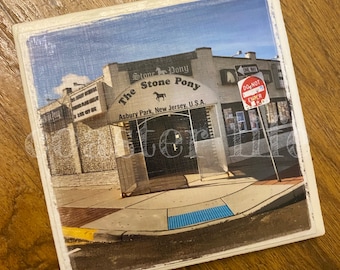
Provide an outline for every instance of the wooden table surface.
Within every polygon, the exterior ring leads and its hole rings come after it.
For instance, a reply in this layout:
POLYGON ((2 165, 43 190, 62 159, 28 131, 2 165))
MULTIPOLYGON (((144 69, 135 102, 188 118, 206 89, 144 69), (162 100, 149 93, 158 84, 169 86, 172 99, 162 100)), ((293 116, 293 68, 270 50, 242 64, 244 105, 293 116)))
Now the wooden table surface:
MULTIPOLYGON (((340 137, 339 133, 340 127, 340 60, 340 0, 282 0, 282 7, 287 29, 300 95, 308 132, 327 235, 318 238, 258 252, 185 268, 193 269, 340 269, 340 191, 340 170, 340 137)), ((124 1, 100 0, 49 0, 0 0, 0 123, 0 217, 0 269, 56 269, 58 265, 50 229, 36 159, 25 152, 25 142, 30 130, 11 30, 11 26, 15 23, 111 5, 124 1)))

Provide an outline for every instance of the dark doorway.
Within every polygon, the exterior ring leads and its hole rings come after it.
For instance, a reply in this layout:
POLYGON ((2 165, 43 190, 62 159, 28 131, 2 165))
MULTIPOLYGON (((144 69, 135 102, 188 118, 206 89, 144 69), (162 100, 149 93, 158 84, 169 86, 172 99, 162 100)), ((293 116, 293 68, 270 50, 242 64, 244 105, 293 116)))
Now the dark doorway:
MULTIPOLYGON (((211 138, 208 118, 205 107, 195 109, 144 119, 129 122, 129 141, 134 153, 138 153, 142 152, 145 159, 149 181, 148 187, 145 188, 151 192, 188 187, 185 174, 199 174, 194 142, 211 138)), ((144 189, 138 188, 132 195, 147 193, 144 189)))
POLYGON ((166 175, 175 175, 187 173, 198 173, 195 150, 189 115, 182 113, 175 114, 165 115, 142 122, 139 129, 140 131, 149 178, 151 179, 166 175))

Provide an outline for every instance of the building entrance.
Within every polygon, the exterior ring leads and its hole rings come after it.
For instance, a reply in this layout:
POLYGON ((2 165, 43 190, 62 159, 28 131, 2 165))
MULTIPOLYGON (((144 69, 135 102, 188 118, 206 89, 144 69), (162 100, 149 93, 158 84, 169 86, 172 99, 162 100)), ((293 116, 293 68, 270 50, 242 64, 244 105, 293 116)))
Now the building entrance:
POLYGON ((126 141, 124 155, 117 155, 117 164, 123 196, 136 195, 159 191, 189 187, 189 184, 186 176, 192 174, 198 175, 200 179, 227 172, 226 168, 225 154, 223 150, 223 142, 220 136, 216 119, 214 119, 216 107, 212 106, 176 112, 168 113, 147 118, 137 119, 133 121, 126 122, 120 127, 125 129, 125 131, 117 134, 126 134, 126 141))
POLYGON ((197 159, 194 141, 208 139, 212 136, 209 132, 209 124, 207 116, 206 108, 199 108, 197 109, 182 111, 150 118, 140 119, 129 123, 130 132, 133 145, 134 153, 142 152, 144 157, 151 191, 172 189, 187 186, 186 174, 199 174, 198 168, 197 159))
POLYGON ((123 196, 134 195, 189 186, 185 177, 189 174, 196 174, 189 180, 198 179, 203 180, 218 174, 224 173, 228 170, 225 156, 224 133, 220 108, 216 93, 200 82, 190 77, 179 75, 166 74, 154 76, 148 80, 139 81, 134 83, 119 94, 107 112, 107 120, 114 124, 113 138, 115 142, 115 154, 120 184, 123 196))
POLYGON ((148 172, 149 180, 163 175, 172 175, 188 173, 198 173, 196 155, 194 147, 193 134, 190 122, 190 115, 183 113, 177 113, 179 114, 164 115, 144 122, 140 127, 140 131, 143 137, 142 141, 144 149, 144 154, 148 172))
POLYGON ((167 175, 183 175, 187 173, 198 173, 197 157, 194 142, 210 138, 209 127, 209 122, 207 116, 206 108, 197 108, 199 109, 188 110, 180 112, 176 112, 151 118, 140 119, 137 121, 131 121, 129 125, 133 144, 134 152, 143 152, 146 164, 149 179, 155 179, 167 175))

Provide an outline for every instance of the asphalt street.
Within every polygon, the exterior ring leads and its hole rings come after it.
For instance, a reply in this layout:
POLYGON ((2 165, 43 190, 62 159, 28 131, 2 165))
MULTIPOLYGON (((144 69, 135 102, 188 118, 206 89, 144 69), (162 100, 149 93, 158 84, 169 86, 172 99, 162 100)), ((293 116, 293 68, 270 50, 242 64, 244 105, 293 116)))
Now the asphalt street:
MULTIPOLYGON (((301 198, 298 202, 294 202, 281 208, 263 213, 253 215, 200 229, 198 234, 196 230, 177 234, 161 236, 133 236, 125 238, 123 241, 115 243, 96 243, 84 242, 80 243, 74 242, 69 244, 70 258, 74 269, 85 269, 89 270, 102 269, 119 269, 123 270, 141 267, 145 268, 171 261, 175 261, 179 259, 188 260, 209 254, 249 244, 294 232, 305 230, 309 228, 307 208, 305 199, 301 198)), ((225 269, 229 269, 227 265, 225 269)))

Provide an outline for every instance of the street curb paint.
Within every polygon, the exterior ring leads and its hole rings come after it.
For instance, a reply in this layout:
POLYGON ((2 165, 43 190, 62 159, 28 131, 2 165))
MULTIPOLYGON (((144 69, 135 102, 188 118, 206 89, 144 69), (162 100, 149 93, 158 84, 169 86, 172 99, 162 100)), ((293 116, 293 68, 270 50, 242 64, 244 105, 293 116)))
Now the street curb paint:
POLYGON ((69 227, 64 227, 62 228, 64 236, 67 238, 73 238, 91 241, 94 241, 95 235, 98 230, 96 229, 83 228, 69 227))

